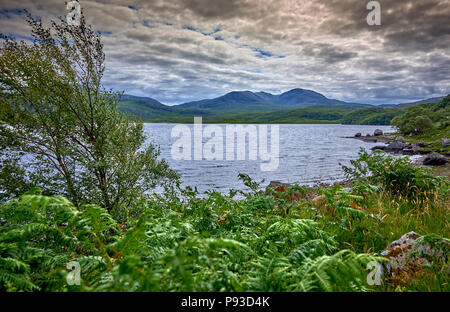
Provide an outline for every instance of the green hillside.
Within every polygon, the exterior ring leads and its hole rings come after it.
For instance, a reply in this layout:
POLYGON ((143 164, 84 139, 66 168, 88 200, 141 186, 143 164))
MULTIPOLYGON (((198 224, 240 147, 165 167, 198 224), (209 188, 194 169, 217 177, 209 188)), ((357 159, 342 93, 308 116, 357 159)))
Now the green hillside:
POLYGON ((355 108, 347 106, 334 106, 330 107, 326 106, 316 106, 318 107, 313 107, 291 110, 275 111, 262 113, 244 114, 236 114, 223 117, 217 117, 215 121, 219 121, 232 120, 233 122, 246 123, 340 123, 340 120, 350 111, 355 108))
POLYGON ((396 117, 392 121, 392 125, 396 127, 401 132, 406 135, 411 136, 423 141, 430 141, 442 138, 448 138, 450 135, 450 95, 447 95, 442 101, 435 103, 428 103, 415 106, 402 110, 402 114, 396 117))
POLYGON ((350 103, 328 98, 321 94, 314 91, 297 88, 281 94, 275 95, 265 92, 237 91, 231 92, 220 97, 212 99, 207 99, 183 104, 175 106, 176 108, 187 109, 198 109, 222 115, 228 115, 246 113, 252 113, 269 112, 281 110, 287 111, 301 108, 323 106, 354 106, 359 108, 370 107, 371 105, 364 104, 350 103))
POLYGON ((347 113, 341 120, 342 124, 357 124, 380 125, 389 125, 392 119, 402 113, 402 110, 396 109, 386 109, 375 107, 371 108, 367 108, 347 113))
POLYGON ((203 122, 214 123, 268 123, 291 124, 329 123, 376 125, 390 125, 392 119, 400 115, 409 107, 421 107, 430 108, 437 117, 447 108, 439 109, 440 102, 434 103, 416 104, 424 101, 415 102, 410 105, 403 104, 395 106, 396 108, 381 107, 341 102, 336 100, 330 100, 315 93, 311 94, 294 90, 296 92, 288 92, 279 96, 275 96, 267 93, 233 92, 217 99, 200 101, 174 106, 167 106, 151 98, 137 97, 125 95, 119 103, 119 109, 125 113, 136 117, 144 122, 163 123, 192 123, 194 117, 203 117, 203 122), (295 102, 293 95, 297 95, 297 101, 301 98, 308 102, 303 103, 295 102), (285 104, 268 104, 270 100, 274 102, 283 100, 285 104), (313 101, 325 101, 326 104, 314 104, 313 101), (299 105, 306 105, 307 107, 298 108, 299 105))
POLYGON ((232 113, 220 111, 214 112, 210 110, 194 109, 183 109, 175 107, 154 105, 148 105, 148 103, 139 102, 131 100, 125 100, 120 102, 119 109, 128 114, 132 115, 145 122, 166 123, 192 123, 194 117, 203 117, 203 122, 216 123, 277 123, 284 124, 329 123, 363 124, 390 125, 390 120, 398 114, 395 109, 382 109, 372 108, 362 109, 358 106, 347 105, 325 106, 318 106, 289 110, 280 110, 257 112, 248 112, 232 113))
POLYGON ((212 113, 195 109, 183 109, 165 105, 151 98, 146 98, 129 96, 125 95, 119 103, 118 108, 125 113, 133 116, 145 122, 185 122, 194 118, 194 116, 208 116, 212 113))

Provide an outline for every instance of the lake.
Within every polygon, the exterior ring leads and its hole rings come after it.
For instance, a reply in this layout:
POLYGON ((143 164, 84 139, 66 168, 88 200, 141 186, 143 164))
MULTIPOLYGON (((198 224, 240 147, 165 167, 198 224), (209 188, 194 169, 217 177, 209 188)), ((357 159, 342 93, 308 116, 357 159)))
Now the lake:
MULTIPOLYGON (((368 133, 373 134, 376 128, 388 133, 394 130, 389 126, 381 126, 318 124, 279 125, 279 162, 275 171, 261 171, 261 160, 248 160, 249 149, 247 144, 246 160, 176 160, 173 156, 172 147, 179 137, 172 137, 172 130, 178 125, 170 124, 145 124, 144 128, 150 142, 159 146, 161 151, 161 158, 166 159, 170 166, 180 174, 184 186, 197 187, 200 192, 213 189, 225 193, 232 189, 244 189, 243 185, 238 178, 238 173, 245 173, 257 181, 265 179, 264 187, 271 181, 280 181, 286 183, 295 183, 301 185, 313 185, 319 182, 330 183, 345 179, 340 164, 348 165, 350 161, 357 158, 360 148, 368 149, 381 143, 368 143, 348 137, 360 132, 364 135, 368 133)), ((193 142, 194 140, 194 125, 183 125, 191 130, 193 142)), ((203 143, 208 142, 209 138, 202 138, 203 143)), ((216 125, 224 129, 224 135, 226 125, 216 125)), ((273 125, 266 125, 269 129, 273 125)), ((208 126, 204 124, 203 129, 208 126)))

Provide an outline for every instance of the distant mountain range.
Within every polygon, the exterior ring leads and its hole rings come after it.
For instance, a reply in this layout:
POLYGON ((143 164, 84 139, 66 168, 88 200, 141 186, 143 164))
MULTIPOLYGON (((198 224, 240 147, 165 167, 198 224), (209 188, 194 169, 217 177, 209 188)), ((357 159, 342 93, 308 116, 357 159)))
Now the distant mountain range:
POLYGON ((348 103, 334 99, 330 99, 319 93, 310 90, 298 89, 294 89, 279 95, 275 95, 264 92, 258 92, 256 93, 248 91, 238 92, 231 92, 223 96, 217 98, 191 102, 175 106, 184 109, 198 109, 217 112, 220 111, 224 113, 257 112, 283 110, 289 110, 314 106, 355 105, 359 107, 366 107, 371 105, 348 103))
POLYGON ((235 91, 214 99, 208 99, 171 106, 165 105, 154 99, 147 97, 140 97, 124 94, 118 107, 124 112, 136 116, 143 121, 154 122, 187 122, 195 116, 202 116, 207 122, 230 122, 258 120, 262 122, 273 116, 279 116, 292 121, 291 111, 295 116, 307 116, 300 119, 306 122, 325 120, 317 117, 316 112, 330 116, 327 110, 334 113, 339 112, 347 112, 376 107, 382 109, 403 108, 424 103, 432 103, 440 101, 443 97, 429 99, 411 103, 404 103, 395 105, 389 104, 376 106, 368 104, 350 103, 328 98, 321 94, 314 91, 297 88, 281 94, 275 95, 265 92, 235 91))
POLYGON ((393 104, 388 104, 380 105, 377 107, 390 108, 406 108, 412 106, 414 106, 427 103, 433 103, 440 102, 446 96, 442 96, 440 97, 436 97, 423 100, 414 102, 407 103, 393 104))

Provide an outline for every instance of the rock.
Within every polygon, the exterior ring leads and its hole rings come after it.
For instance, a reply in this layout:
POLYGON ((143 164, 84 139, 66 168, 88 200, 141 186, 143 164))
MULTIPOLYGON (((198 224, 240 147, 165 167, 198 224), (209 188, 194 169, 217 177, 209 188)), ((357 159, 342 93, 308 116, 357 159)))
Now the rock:
POLYGON ((426 150, 419 149, 418 152, 420 155, 427 155, 433 153, 430 151, 424 151, 426 150))
MULTIPOLYGON (((287 183, 283 183, 279 181, 271 181, 267 187, 265 193, 265 195, 270 195, 274 194, 267 189, 267 188, 271 188, 276 192, 281 193, 285 192, 291 188, 293 186, 292 185, 287 183)), ((299 199, 301 194, 297 192, 294 192, 290 197, 289 199, 294 200, 294 199, 297 200, 299 199)), ((277 196, 274 197, 278 198, 277 196)))
POLYGON ((326 203, 327 197, 325 195, 321 195, 319 196, 318 196, 312 199, 311 202, 314 205, 312 206, 318 207, 323 205, 326 203))
POLYGON ((356 132, 355 137, 360 137, 363 135, 361 133, 357 133, 356 132))
MULTIPOLYGON (((401 281, 405 277, 413 275, 421 268, 421 265, 428 262, 423 256, 428 255, 439 257, 445 257, 445 255, 442 248, 437 250, 432 249, 429 245, 420 245, 416 246, 416 240, 422 236, 414 232, 411 232, 404 235, 399 239, 389 244, 379 255, 390 260, 390 263, 383 263, 383 270, 386 275, 391 281, 396 279, 401 281)), ((442 244, 450 244, 443 240, 442 244)))
POLYGON ((383 131, 380 129, 376 129, 374 132, 374 136, 382 136, 383 135, 383 131))
POLYGON ((442 146, 445 147, 450 146, 450 139, 448 138, 444 138, 442 139, 441 140, 442 146))
POLYGON ((366 136, 367 137, 371 137, 371 134, 367 133, 366 136))
POLYGON ((376 138, 372 137, 368 138, 364 138, 363 141, 370 143, 377 143, 378 141, 376 138))
POLYGON ((389 244, 380 254, 380 256, 387 258, 392 262, 384 265, 388 274, 395 274, 395 271, 403 270, 407 267, 414 244, 417 238, 422 236, 414 232, 411 232, 404 235, 399 239, 389 244))
POLYGON ((386 146, 374 146, 376 147, 372 147, 371 150, 373 151, 378 150, 382 150, 383 152, 386 148, 386 146))
POLYGON ((446 157, 436 153, 433 153, 429 155, 423 160, 423 165, 432 166, 438 166, 445 165, 448 161, 446 157))
POLYGON ((269 187, 273 189, 275 189, 279 187, 289 187, 287 188, 291 187, 291 185, 286 183, 283 183, 279 181, 271 181, 267 187, 269 187))
POLYGON ((286 200, 295 201, 299 201, 304 199, 305 198, 305 194, 304 193, 300 191, 296 191, 287 193, 286 192, 290 190, 294 185, 287 183, 283 183, 279 181, 271 181, 269 185, 267 186, 265 193, 267 195, 272 195, 276 198, 281 198, 286 200), (274 194, 271 190, 270 193, 267 188, 272 188, 275 192, 274 194), (281 193, 282 194, 277 194, 277 193, 281 193))
POLYGON ((386 145, 385 151, 394 152, 398 152, 404 149, 405 145, 404 143, 398 142, 391 142, 387 147, 386 145))
POLYGON ((403 155, 415 155, 416 153, 417 152, 413 149, 407 148, 409 149, 403 149, 403 155))
POLYGON ((423 142, 419 142, 418 144, 417 142, 417 146, 421 147, 422 148, 429 147, 429 144, 423 142))
POLYGON ((397 136, 396 139, 396 141, 401 142, 403 143, 404 141, 404 137, 402 136, 397 136))

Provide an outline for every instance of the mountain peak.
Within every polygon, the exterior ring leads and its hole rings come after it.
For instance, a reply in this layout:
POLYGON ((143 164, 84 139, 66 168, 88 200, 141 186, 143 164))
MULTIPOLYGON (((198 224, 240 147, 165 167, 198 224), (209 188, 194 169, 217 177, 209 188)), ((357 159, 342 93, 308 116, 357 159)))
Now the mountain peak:
POLYGON ((301 93, 307 91, 308 91, 308 90, 300 88, 296 88, 292 89, 284 93, 295 92, 301 93))
POLYGON ((240 95, 244 94, 249 95, 254 93, 252 92, 247 90, 245 91, 232 91, 226 94, 227 95, 240 95))
POLYGON ((261 101, 261 98, 256 94, 250 91, 233 91, 221 97, 219 97, 219 99, 224 100, 226 100, 234 102, 256 102, 261 101))
POLYGON ((322 98, 322 99, 327 97, 317 92, 310 90, 298 88, 296 88, 281 94, 281 96, 287 94, 293 94, 315 96, 322 98))
POLYGON ((291 105, 304 104, 313 105, 321 104, 329 105, 330 100, 323 95, 314 91, 297 88, 298 89, 293 89, 280 95, 279 94, 279 98, 280 102, 286 105, 291 105))

